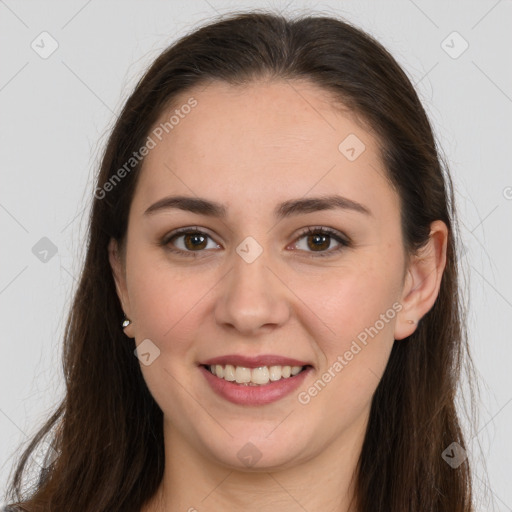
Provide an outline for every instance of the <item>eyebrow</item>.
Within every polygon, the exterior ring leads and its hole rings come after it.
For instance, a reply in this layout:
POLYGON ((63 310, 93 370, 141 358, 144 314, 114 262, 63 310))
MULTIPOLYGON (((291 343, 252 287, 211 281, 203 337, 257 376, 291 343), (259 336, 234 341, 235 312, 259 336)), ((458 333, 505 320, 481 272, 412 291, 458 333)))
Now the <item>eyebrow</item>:
MULTIPOLYGON (((314 198, 304 198, 286 201, 276 206, 274 212, 274 216, 280 220, 295 215, 311 213, 317 211, 338 209, 349 210, 364 214, 369 216, 373 215, 369 208, 353 200, 337 195, 330 195, 314 198)), ((173 209, 179 209, 202 215, 225 219, 228 211, 226 207, 220 203, 202 198, 185 196, 168 196, 157 201, 145 210, 144 215, 151 215, 164 210, 173 209)))

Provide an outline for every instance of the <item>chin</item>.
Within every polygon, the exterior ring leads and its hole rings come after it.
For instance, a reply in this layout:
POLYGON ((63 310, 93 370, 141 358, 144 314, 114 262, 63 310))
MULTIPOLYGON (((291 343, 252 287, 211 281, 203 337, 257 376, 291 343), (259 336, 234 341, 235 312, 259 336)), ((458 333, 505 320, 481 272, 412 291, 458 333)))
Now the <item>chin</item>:
POLYGON ((281 436, 274 436, 271 440, 266 432, 262 436, 260 427, 259 435, 244 436, 232 439, 225 445, 220 445, 206 447, 209 459, 232 470, 254 472, 266 472, 272 470, 279 470, 293 467, 312 457, 311 453, 309 457, 304 453, 310 444, 304 439, 302 450, 296 437, 287 433, 281 436))

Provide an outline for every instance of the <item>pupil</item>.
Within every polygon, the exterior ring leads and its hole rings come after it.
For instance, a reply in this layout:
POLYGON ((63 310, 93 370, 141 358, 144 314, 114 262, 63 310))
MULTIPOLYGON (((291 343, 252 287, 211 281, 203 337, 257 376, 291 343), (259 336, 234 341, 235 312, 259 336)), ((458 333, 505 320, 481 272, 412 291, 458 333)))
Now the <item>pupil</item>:
POLYGON ((187 246, 188 249, 193 248, 191 249, 198 248, 202 248, 204 247, 200 247, 201 241, 199 241, 199 244, 194 243, 199 239, 203 239, 203 245, 204 243, 204 239, 205 237, 199 234, 194 234, 190 235, 190 234, 185 236, 185 242, 187 246), (194 241, 191 245, 188 243, 192 238, 194 241))
POLYGON ((328 239, 329 235, 322 235, 318 234, 316 235, 312 235, 312 237, 315 241, 313 247, 319 249, 317 248, 323 249, 328 248, 329 244, 328 240, 327 243, 326 240, 328 239), (316 242, 320 241, 320 245, 316 243, 316 242), (323 244, 321 240, 321 239, 323 239, 323 244))

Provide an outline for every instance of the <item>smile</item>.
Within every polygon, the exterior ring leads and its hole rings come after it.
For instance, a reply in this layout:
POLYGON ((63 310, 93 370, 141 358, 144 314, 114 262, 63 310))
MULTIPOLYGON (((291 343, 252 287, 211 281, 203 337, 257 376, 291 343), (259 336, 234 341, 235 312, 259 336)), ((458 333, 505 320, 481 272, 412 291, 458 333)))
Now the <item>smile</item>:
POLYGON ((214 375, 229 382, 235 382, 241 385, 257 386, 266 385, 270 382, 276 382, 297 375, 305 369, 305 366, 288 366, 290 365, 281 366, 277 365, 273 366, 262 366, 255 368, 249 368, 242 366, 237 366, 229 364, 223 365, 209 365, 205 367, 214 375))
POLYGON ((275 402, 293 393, 304 381, 313 369, 311 365, 301 366, 293 366, 289 365, 281 366, 276 365, 268 366, 260 366, 251 368, 227 364, 223 365, 202 365, 198 367, 205 379, 209 387, 217 396, 234 404, 248 406, 261 406, 275 402))

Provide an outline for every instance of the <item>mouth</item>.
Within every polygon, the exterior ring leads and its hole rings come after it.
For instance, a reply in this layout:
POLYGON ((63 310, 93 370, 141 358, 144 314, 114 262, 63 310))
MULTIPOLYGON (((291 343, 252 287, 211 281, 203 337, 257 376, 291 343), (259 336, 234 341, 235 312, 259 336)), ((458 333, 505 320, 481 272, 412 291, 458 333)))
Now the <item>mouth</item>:
POLYGON ((213 365, 201 365, 213 375, 228 382, 244 386, 265 386, 272 382, 277 382, 292 378, 307 370, 311 365, 298 366, 284 365, 260 366, 252 368, 230 364, 221 365, 220 363, 213 365))
POLYGON ((231 355, 214 358, 199 364, 199 368, 211 390, 218 396, 234 404, 248 406, 261 406, 275 402, 293 393, 299 386, 303 385, 306 378, 315 368, 311 365, 304 361, 283 357, 270 355, 253 357, 231 355))

